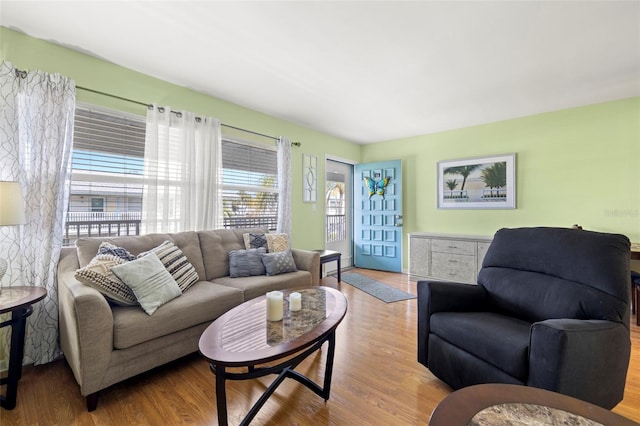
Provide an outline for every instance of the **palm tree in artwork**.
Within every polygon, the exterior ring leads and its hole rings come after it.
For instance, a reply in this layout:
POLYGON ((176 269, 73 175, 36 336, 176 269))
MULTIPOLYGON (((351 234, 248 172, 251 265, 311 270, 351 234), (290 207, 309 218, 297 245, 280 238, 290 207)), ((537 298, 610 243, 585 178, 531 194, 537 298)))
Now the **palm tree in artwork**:
MULTIPOLYGON (((491 192, 491 197, 494 197, 493 190, 495 188, 499 189, 506 186, 506 162, 500 162, 498 163, 494 163, 491 167, 485 168, 482 172, 482 179, 485 183, 486 186, 490 188, 491 192)), ((496 196, 500 195, 498 193, 496 196)))
POLYGON ((461 190, 464 190, 465 185, 468 177, 474 170, 480 167, 480 164, 476 164, 472 165, 461 166, 449 167, 444 170, 444 174, 450 174, 454 175, 457 174, 462 175, 463 179, 461 186, 461 190))

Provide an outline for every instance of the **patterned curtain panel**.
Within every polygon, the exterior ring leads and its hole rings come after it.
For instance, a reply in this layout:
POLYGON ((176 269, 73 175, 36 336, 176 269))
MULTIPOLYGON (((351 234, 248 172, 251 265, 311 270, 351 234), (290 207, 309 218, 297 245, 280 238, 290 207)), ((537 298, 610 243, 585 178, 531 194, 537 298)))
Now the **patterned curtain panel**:
POLYGON ((292 222, 291 177, 291 143, 289 139, 285 137, 280 137, 277 144, 278 181, 279 196, 278 201, 278 211, 277 232, 282 233, 291 234, 292 222))
MULTIPOLYGON (((24 363, 37 365, 51 361, 61 354, 58 345, 58 315, 56 279, 56 269, 62 244, 63 228, 69 194, 75 97, 75 82, 69 78, 56 74, 49 74, 39 71, 19 71, 6 61, 0 64, 0 180, 20 181, 24 195, 26 224, 20 226, 0 227, 0 253, 10 264, 2 283, 4 287, 23 285, 45 287, 48 294, 44 300, 34 305, 33 313, 29 319, 25 345, 24 363)), ((0 337, 0 342, 7 340, 5 335, 0 337)), ((6 326, 0 333, 8 333, 6 326)))
POLYGON ((147 112, 142 213, 142 233, 169 232, 216 229, 222 225, 221 177, 222 163, 221 146, 222 142, 220 121, 211 117, 196 117, 193 113, 185 111, 172 113, 170 106, 160 107, 152 105, 147 112))

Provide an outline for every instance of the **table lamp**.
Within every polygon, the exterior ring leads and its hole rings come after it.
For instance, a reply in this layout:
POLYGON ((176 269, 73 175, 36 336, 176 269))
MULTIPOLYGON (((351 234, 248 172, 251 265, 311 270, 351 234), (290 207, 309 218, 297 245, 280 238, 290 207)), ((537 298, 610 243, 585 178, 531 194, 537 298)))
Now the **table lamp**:
MULTIPOLYGON (((24 203, 20 183, 11 181, 0 181, 0 226, 20 225, 25 223, 24 203)), ((7 262, 4 258, 0 257, 0 293, 2 290, 1 281, 7 269, 7 262)))

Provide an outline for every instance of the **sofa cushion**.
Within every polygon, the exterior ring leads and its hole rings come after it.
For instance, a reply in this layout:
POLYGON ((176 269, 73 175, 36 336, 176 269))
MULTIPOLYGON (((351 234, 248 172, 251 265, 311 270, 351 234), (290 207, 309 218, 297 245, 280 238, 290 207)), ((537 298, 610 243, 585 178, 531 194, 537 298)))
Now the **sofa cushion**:
POLYGON ((265 233, 244 233, 243 238, 246 250, 250 249, 265 248, 265 252, 267 249, 267 241, 265 233))
POLYGON ((193 266, 184 255, 180 248, 170 241, 165 241, 159 246, 152 249, 151 251, 142 253, 138 256, 143 256, 151 252, 155 253, 176 282, 183 293, 200 279, 198 274, 193 266))
POLYGON ((82 283, 97 290, 114 303, 127 306, 138 305, 136 297, 132 290, 113 273, 112 267, 124 264, 128 262, 120 257, 112 254, 98 254, 87 265, 79 269, 75 273, 75 278, 82 283))
POLYGON ((307 271, 300 271, 272 276, 254 276, 237 278, 223 277, 215 279, 213 283, 242 290, 245 300, 247 300, 264 295, 269 291, 297 288, 308 287, 311 281, 311 273, 307 271))
POLYGON ((131 288, 141 306, 148 315, 152 315, 158 308, 167 302, 181 295, 182 293, 178 285, 158 257, 154 252, 151 252, 135 260, 119 265, 112 267, 112 272, 131 288))
POLYGON ((255 228, 253 229, 225 229, 205 231, 199 231, 198 236, 200 240, 200 246, 203 255, 205 274, 200 276, 208 281, 212 281, 217 278, 222 277, 229 276, 230 273, 228 253, 232 250, 238 250, 245 249, 243 235, 245 233, 267 233, 264 229, 255 228))
POLYGON ((491 312, 440 312, 430 316, 430 332, 453 345, 481 359, 491 363, 497 368, 521 381, 525 381, 528 371, 528 355, 531 323, 491 312))
POLYGON ((88 237, 77 239, 76 244, 80 266, 85 267, 97 252, 101 242, 106 241, 116 246, 125 248, 134 255, 138 255, 160 245, 165 241, 172 241, 175 245, 179 247, 188 260, 194 267, 200 278, 205 277, 205 271, 200 244, 197 232, 191 231, 168 234, 149 234, 137 236, 107 237, 88 237))
POLYGON ((266 248, 262 247, 257 249, 239 250, 233 250, 229 252, 230 277, 234 278, 261 275, 265 275, 265 267, 262 261, 261 256, 262 253, 266 253, 266 248))
POLYGON ((242 303, 244 299, 241 291, 235 288, 227 287, 204 281, 199 281, 190 288, 187 292, 163 305, 151 317, 138 307, 130 307, 118 306, 113 308, 114 330, 114 347, 118 349, 124 349, 203 323, 209 323, 230 309, 242 303))
POLYGON ((290 250, 272 253, 264 253, 260 255, 264 264, 266 270, 266 274, 270 276, 291 272, 296 272, 297 270, 295 263, 290 250))

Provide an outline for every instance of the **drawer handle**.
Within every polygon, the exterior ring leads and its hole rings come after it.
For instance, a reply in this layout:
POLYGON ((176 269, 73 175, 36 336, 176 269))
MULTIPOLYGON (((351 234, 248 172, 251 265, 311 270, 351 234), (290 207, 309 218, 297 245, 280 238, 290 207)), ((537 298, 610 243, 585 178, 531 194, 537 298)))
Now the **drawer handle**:
POLYGON ((449 274, 450 276, 454 276, 457 274, 454 272, 450 272, 449 274))
POLYGON ((459 248, 456 246, 449 245, 448 248, 453 249, 459 248))
POLYGON ((451 263, 457 263, 457 260, 455 259, 449 259, 448 261, 451 263))

